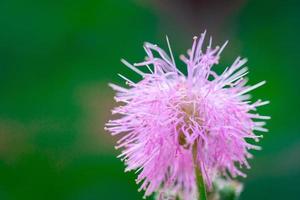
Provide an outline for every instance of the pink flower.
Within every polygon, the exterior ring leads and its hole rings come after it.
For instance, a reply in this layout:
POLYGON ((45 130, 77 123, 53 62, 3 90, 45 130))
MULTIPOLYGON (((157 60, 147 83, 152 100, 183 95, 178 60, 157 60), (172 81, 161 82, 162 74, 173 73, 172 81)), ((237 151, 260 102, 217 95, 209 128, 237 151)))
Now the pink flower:
POLYGON ((139 174, 136 181, 140 185, 140 190, 145 190, 145 196, 149 196, 154 192, 159 192, 158 199, 165 194, 173 195, 185 200, 193 200, 197 198, 198 194, 195 176, 195 164, 199 168, 209 190, 212 185, 212 180, 218 175, 245 176, 236 165, 250 167, 246 159, 251 157, 248 149, 259 149, 258 146, 248 143, 247 137, 257 142, 261 136, 254 135, 253 131, 268 131, 262 126, 266 123, 262 121, 271 117, 256 114, 256 108, 270 102, 258 100, 252 104, 249 100, 250 96, 246 93, 263 85, 264 81, 251 86, 246 86, 247 80, 244 76, 248 73, 246 67, 241 67, 246 63, 246 59, 237 58, 232 65, 219 75, 212 70, 212 66, 218 64, 221 53, 227 42, 221 47, 211 48, 211 38, 206 51, 202 50, 205 34, 204 32, 199 39, 194 38, 192 49, 188 51, 188 57, 183 56, 179 57, 187 65, 187 75, 180 71, 176 66, 170 46, 167 38, 170 56, 163 50, 157 46, 146 42, 144 48, 147 54, 146 61, 132 65, 126 61, 122 60, 125 65, 140 75, 143 79, 139 82, 135 83, 122 75, 118 75, 125 80, 129 88, 125 88, 114 84, 109 84, 117 93, 114 99, 122 105, 113 109, 112 113, 117 114, 118 118, 110 121, 106 124, 106 128, 113 135, 122 134, 122 138, 117 142, 116 148, 122 148, 123 152, 119 156, 126 164, 126 171, 136 170, 139 174))

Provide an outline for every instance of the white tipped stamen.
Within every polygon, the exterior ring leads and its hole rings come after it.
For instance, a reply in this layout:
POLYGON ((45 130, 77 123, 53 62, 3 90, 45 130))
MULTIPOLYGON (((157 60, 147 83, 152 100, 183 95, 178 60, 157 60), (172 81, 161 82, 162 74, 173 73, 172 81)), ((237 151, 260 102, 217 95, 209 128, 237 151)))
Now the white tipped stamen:
POLYGON ((222 52, 228 43, 228 39, 222 46, 219 51, 217 55, 219 57, 222 52))
POLYGON ((266 125, 266 122, 264 121, 257 121, 259 122, 255 122, 253 123, 257 126, 262 126, 266 125))
POLYGON ((107 84, 113 89, 116 91, 121 92, 128 92, 128 89, 122 87, 112 83, 107 84))
POLYGON ((131 64, 125 60, 123 59, 121 59, 121 62, 129 68, 133 70, 133 71, 137 73, 143 77, 145 76, 145 73, 141 71, 131 64))
POLYGON ((235 95, 235 96, 239 96, 249 92, 250 91, 251 91, 265 84, 266 82, 267 81, 262 81, 246 89, 235 95))
POLYGON ((209 44, 207 48, 210 49, 212 44, 212 37, 210 35, 209 44))
POLYGON ((171 47, 168 36, 166 36, 167 43, 170 54, 172 61, 172 62, 175 67, 175 62, 171 47))
POLYGON ((250 113, 250 117, 253 118, 257 119, 268 120, 272 118, 269 116, 263 116, 256 114, 255 115, 251 114, 250 113))
POLYGON ((253 106, 257 107, 266 105, 270 103, 270 101, 262 101, 260 100, 255 103, 251 105, 255 105, 253 106))
POLYGON ((257 126, 252 129, 255 130, 263 132, 268 132, 268 129, 261 127, 257 127, 257 126))
POLYGON ((125 80, 128 84, 133 86, 136 85, 135 83, 121 74, 118 74, 118 76, 125 80))
POLYGON ((231 83, 243 77, 249 73, 248 70, 248 69, 249 68, 245 67, 243 68, 237 72, 233 75, 228 78, 229 79, 224 80, 225 84, 224 85, 230 84, 231 83))
POLYGON ((146 65, 147 69, 149 70, 152 75, 153 73, 153 72, 149 65, 146 65))

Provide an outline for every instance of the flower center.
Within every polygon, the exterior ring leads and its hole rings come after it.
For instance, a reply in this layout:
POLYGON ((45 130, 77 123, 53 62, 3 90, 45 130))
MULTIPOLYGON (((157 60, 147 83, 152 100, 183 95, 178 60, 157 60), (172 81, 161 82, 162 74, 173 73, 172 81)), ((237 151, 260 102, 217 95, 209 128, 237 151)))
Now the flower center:
POLYGON ((186 101, 180 105, 180 115, 179 117, 183 119, 181 123, 177 126, 178 136, 178 140, 179 144, 183 146, 185 148, 189 148, 190 146, 191 141, 188 141, 187 138, 188 137, 192 136, 193 132, 193 127, 197 126, 201 126, 202 123, 203 125, 203 121, 200 116, 199 112, 196 108, 197 104, 193 101, 186 101))

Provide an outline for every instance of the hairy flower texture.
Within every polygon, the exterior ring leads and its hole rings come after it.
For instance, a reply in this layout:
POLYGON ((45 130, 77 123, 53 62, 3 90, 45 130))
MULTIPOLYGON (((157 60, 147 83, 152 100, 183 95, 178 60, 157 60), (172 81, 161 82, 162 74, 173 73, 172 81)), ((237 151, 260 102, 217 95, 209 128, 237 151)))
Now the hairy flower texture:
POLYGON ((255 135, 253 131, 268 131, 263 127, 268 116, 262 116, 256 113, 256 108, 269 102, 259 100, 253 103, 249 101, 250 96, 246 93, 263 85, 264 81, 251 86, 246 86, 247 80, 244 76, 248 73, 246 67, 241 67, 246 63, 246 59, 237 58, 231 66, 226 68, 224 72, 219 75, 211 69, 218 63, 221 53, 227 42, 221 47, 212 48, 210 39, 207 49, 202 50, 205 35, 205 31, 200 38, 195 37, 192 47, 188 52, 188 56, 180 57, 187 67, 187 76, 176 67, 172 52, 167 38, 170 55, 156 45, 145 43, 144 48, 147 54, 146 61, 132 65, 126 61, 122 60, 125 65, 140 75, 143 79, 136 83, 121 75, 129 87, 125 88, 114 84, 109 85, 118 92, 115 97, 116 102, 121 102, 121 106, 115 108, 112 112, 120 118, 108 122, 105 129, 113 135, 123 134, 116 147, 124 149, 119 156, 126 164, 126 171, 136 170, 139 174, 136 181, 140 185, 140 190, 145 190, 145 196, 149 196, 154 192, 160 192, 159 199, 166 194, 172 194, 184 200, 195 200, 199 194, 197 187, 195 173, 195 167, 199 168, 207 188, 211 188, 213 179, 218 175, 245 176, 239 169, 243 166, 250 167, 246 159, 252 156, 247 150, 252 149, 259 149, 259 147, 248 142, 250 138, 257 142, 261 136, 255 135))

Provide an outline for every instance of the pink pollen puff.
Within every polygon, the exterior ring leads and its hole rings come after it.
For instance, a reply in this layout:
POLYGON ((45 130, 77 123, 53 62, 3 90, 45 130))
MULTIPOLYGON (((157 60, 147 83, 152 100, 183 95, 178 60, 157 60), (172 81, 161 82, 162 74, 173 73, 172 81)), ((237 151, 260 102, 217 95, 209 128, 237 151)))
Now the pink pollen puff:
POLYGON ((156 45, 145 43, 144 47, 147 57, 145 61, 133 65, 124 60, 121 61, 128 67, 141 76, 142 80, 136 83, 121 75, 119 76, 127 82, 129 87, 125 88, 114 84, 109 84, 116 92, 115 100, 122 105, 113 109, 112 114, 118 114, 119 118, 106 123, 106 129, 113 135, 124 135, 118 142, 117 147, 123 149, 119 157, 126 163, 126 171, 136 170, 139 174, 136 181, 140 186, 140 190, 145 190, 145 198, 155 192, 159 192, 158 199, 165 194, 173 195, 185 200, 195 200, 199 194, 196 183, 193 155, 193 148, 196 143, 196 163, 201 171, 208 189, 212 189, 212 182, 217 175, 221 175, 234 177, 239 176, 247 176, 235 165, 250 167, 246 160, 252 156, 247 150, 261 148, 246 141, 247 137, 257 142, 262 136, 254 134, 254 130, 261 131, 268 131, 263 127, 266 123, 262 121, 271 117, 256 114, 256 108, 269 102, 259 100, 254 103, 249 102, 250 97, 247 93, 263 85, 264 81, 252 86, 247 86, 247 68, 242 66, 246 63, 246 59, 237 58, 232 65, 219 75, 212 70, 212 66, 218 64, 220 55, 227 43, 220 47, 211 48, 211 39, 206 50, 202 50, 205 34, 204 32, 199 39, 194 38, 192 49, 188 51, 188 57, 181 56, 182 61, 187 65, 187 75, 181 72, 176 66, 168 39, 167 40, 170 55, 156 45))

